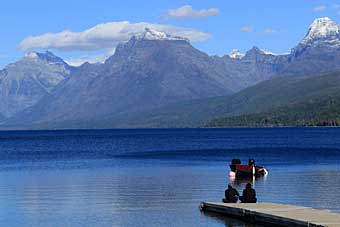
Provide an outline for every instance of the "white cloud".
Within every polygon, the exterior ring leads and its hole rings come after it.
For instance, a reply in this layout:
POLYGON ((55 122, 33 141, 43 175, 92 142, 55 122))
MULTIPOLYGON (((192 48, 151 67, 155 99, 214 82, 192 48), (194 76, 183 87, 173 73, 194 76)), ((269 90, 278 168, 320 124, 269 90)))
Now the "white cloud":
POLYGON ((267 34, 275 33, 277 31, 271 28, 267 28, 262 31, 267 34))
POLYGON ((245 32, 248 33, 253 31, 253 28, 250 26, 245 26, 240 29, 241 32, 245 32))
POLYGON ((31 36, 23 40, 17 47, 22 50, 43 49, 53 49, 71 51, 78 50, 82 51, 111 49, 116 47, 118 43, 128 41, 132 36, 140 34, 148 27, 149 28, 168 33, 169 34, 184 37, 194 42, 207 40, 211 38, 210 34, 198 30, 187 28, 161 24, 154 24, 142 22, 138 23, 131 23, 127 21, 122 21, 118 22, 112 22, 100 24, 81 32, 76 32, 67 30, 57 33, 48 33, 37 36, 31 36))
POLYGON ((82 56, 75 58, 66 59, 65 61, 70 65, 75 66, 79 66, 85 63, 86 62, 93 64, 96 63, 104 63, 105 61, 106 60, 114 54, 115 50, 114 48, 113 50, 111 50, 106 53, 98 55, 93 56, 85 55, 87 56, 82 56))
POLYGON ((166 18, 183 19, 201 18, 213 16, 217 16, 219 14, 219 10, 217 8, 213 8, 197 10, 193 9, 191 5, 185 5, 175 9, 171 9, 167 11, 166 18))
POLYGON ((323 5, 319 5, 321 6, 317 6, 313 8, 313 11, 316 12, 320 12, 326 10, 327 7, 323 5))

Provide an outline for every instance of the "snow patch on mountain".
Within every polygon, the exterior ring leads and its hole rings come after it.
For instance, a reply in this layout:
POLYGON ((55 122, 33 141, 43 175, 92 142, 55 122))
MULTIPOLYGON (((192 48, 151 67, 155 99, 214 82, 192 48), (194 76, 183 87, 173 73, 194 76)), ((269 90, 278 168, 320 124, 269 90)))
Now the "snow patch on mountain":
POLYGON ((24 58, 33 59, 39 58, 38 57, 38 56, 37 52, 30 52, 26 54, 25 54, 24 58))
POLYGON ((145 31, 141 34, 136 36, 137 39, 148 40, 178 40, 185 41, 189 42, 189 40, 185 38, 177 36, 173 36, 168 34, 164 32, 163 32, 148 28, 145 28, 145 31))
POLYGON ((266 55, 279 55, 275 53, 274 53, 271 51, 263 49, 261 49, 262 53, 266 55))
POLYGON ((240 50, 234 49, 230 52, 229 57, 235 59, 240 59, 244 57, 244 54, 239 51, 240 50))

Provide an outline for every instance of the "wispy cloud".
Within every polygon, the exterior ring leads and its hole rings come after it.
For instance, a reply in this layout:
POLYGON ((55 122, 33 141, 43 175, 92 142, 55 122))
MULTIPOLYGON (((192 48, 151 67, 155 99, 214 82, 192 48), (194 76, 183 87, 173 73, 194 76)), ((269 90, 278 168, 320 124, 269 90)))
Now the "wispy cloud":
POLYGON ((241 28, 240 31, 242 32, 249 33, 253 31, 253 28, 250 26, 245 26, 241 28))
POLYGON ((121 21, 117 22, 112 22, 100 24, 86 30, 80 32, 76 32, 67 30, 57 33, 48 33, 37 36, 30 36, 23 40, 17 47, 22 50, 43 49, 53 49, 71 51, 105 50, 115 48, 120 42, 124 42, 130 39, 132 36, 140 34, 147 28, 153 29, 173 35, 180 36, 188 39, 193 42, 203 41, 211 38, 210 34, 194 29, 180 27, 162 24, 155 24, 142 22, 138 23, 131 23, 128 21, 121 21))
POLYGON ((213 16, 217 16, 219 14, 219 10, 216 8, 203 9, 197 10, 193 9, 191 5, 185 5, 178 8, 168 10, 166 14, 165 19, 171 19, 169 18, 178 19, 186 19, 201 18, 213 16))
POLYGON ((319 5, 321 6, 317 6, 313 8, 313 12, 319 12, 323 11, 327 9, 327 7, 323 5, 319 5))
POLYGON ((271 28, 267 28, 262 31, 267 34, 271 34, 276 32, 277 31, 271 28))

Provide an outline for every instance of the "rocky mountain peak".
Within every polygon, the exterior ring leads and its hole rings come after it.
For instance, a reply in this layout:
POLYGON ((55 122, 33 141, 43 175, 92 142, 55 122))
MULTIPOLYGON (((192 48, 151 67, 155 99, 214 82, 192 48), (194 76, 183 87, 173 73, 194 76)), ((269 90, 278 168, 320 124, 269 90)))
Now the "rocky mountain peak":
POLYGON ((55 55, 52 52, 48 51, 44 52, 46 53, 41 53, 33 51, 26 54, 22 60, 23 61, 42 61, 54 64, 61 64, 66 65, 66 64, 63 59, 55 55))
POLYGON ((167 33, 148 28, 145 28, 144 32, 138 35, 133 36, 129 41, 118 44, 115 50, 115 54, 107 59, 106 63, 110 64, 114 64, 117 59, 132 59, 137 60, 136 56, 143 58, 147 55, 149 55, 154 52, 171 52, 170 49, 173 48, 179 50, 184 47, 188 47, 193 48, 192 47, 188 39, 181 37, 167 34, 167 33))
POLYGON ((263 53, 263 51, 259 48, 257 46, 253 46, 249 51, 246 52, 249 53, 253 53, 251 52, 256 53, 263 53))
POLYGON ((0 73, 0 92, 1 90, 0 99, 0 114, 6 117, 10 117, 19 112, 35 104, 43 97, 53 91, 54 88, 62 81, 69 77, 73 68, 68 65, 60 58, 48 51, 44 53, 32 52, 27 53, 22 59, 14 63, 7 65, 0 73))
POLYGON ((255 46, 254 46, 249 50, 247 51, 243 58, 245 59, 249 59, 256 58, 257 56, 265 54, 261 49, 255 46))

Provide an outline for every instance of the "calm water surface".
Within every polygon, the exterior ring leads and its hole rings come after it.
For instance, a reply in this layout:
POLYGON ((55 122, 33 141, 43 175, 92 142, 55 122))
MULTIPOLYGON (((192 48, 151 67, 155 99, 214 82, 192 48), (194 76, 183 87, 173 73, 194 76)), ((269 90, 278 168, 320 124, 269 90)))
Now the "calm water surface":
POLYGON ((255 158, 258 164, 264 164, 270 172, 268 176, 253 182, 258 193, 259 201, 265 201, 296 204, 311 207, 327 209, 340 212, 340 200, 338 194, 340 190, 340 129, 334 128, 287 128, 283 129, 218 129, 146 130, 66 131, 0 132, 0 226, 23 227, 86 227, 107 226, 138 227, 183 226, 187 227, 202 226, 222 227, 227 226, 251 226, 238 221, 200 213, 198 207, 200 201, 221 201, 226 184, 231 182, 240 192, 247 181, 229 179, 229 160, 237 156, 245 161, 249 158, 255 158))

